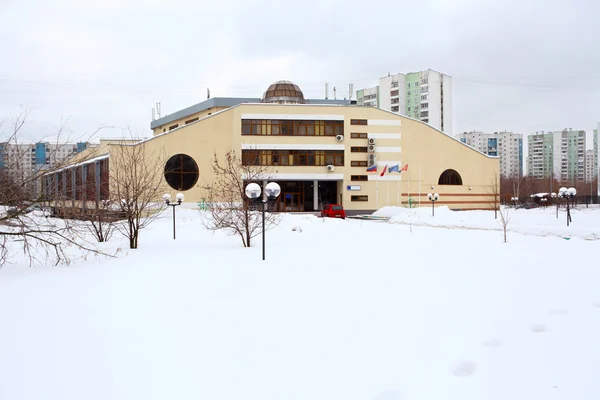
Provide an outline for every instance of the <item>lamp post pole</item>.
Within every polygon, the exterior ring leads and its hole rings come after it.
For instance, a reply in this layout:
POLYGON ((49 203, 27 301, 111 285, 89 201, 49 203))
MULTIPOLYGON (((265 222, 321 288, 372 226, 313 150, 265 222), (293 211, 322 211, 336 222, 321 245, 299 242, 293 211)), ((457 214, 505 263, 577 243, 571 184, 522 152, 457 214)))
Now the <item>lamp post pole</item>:
POLYGON ((572 187, 568 189, 564 187, 562 187, 559 191, 559 192, 558 196, 566 199, 567 210, 566 221, 568 227, 571 221, 572 223, 572 220, 570 212, 570 205, 569 203, 570 199, 573 203, 574 201, 574 197, 576 194, 576 189, 572 187))
POLYGON ((262 205, 262 260, 264 261, 266 258, 266 211, 268 204, 274 202, 280 194, 281 190, 280 185, 274 182, 269 182, 264 189, 264 195, 262 199, 260 198, 262 190, 260 186, 256 183, 249 183, 245 189, 245 194, 252 203, 256 204, 261 203, 262 205))
POLYGON ((163 197, 163 201, 164 199, 166 205, 172 207, 173 225, 173 238, 175 241, 176 237, 176 214, 175 207, 181 205, 184 199, 184 195, 181 193, 177 193, 176 198, 176 202, 171 202, 171 198, 170 194, 164 194, 163 197))
POLYGON ((266 253, 266 237, 265 230, 266 232, 265 225, 265 221, 267 204, 267 200, 263 198, 262 203, 262 260, 264 261, 266 257, 265 253, 266 253))
POLYGON ((437 193, 434 194, 428 193, 428 198, 432 203, 432 216, 434 216, 435 208, 434 203, 435 205, 435 201, 439 200, 439 194, 437 193))

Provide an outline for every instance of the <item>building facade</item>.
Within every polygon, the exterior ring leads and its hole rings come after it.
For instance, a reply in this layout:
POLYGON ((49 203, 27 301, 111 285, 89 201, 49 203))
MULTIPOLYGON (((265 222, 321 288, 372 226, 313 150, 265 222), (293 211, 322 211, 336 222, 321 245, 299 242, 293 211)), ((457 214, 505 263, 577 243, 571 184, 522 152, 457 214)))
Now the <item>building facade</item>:
POLYGON ((79 152, 95 145, 86 142, 70 143, 54 143, 42 142, 27 144, 4 142, 0 144, 0 170, 6 173, 12 180, 29 188, 37 192, 36 179, 33 179, 44 171, 57 167, 79 152))
POLYGON ((507 132, 502 132, 486 133, 475 131, 464 132, 455 136, 460 141, 470 146, 475 148, 485 154, 492 156, 498 156, 500 159, 500 174, 504 177, 519 177, 523 176, 523 138, 522 134, 507 132))
POLYGON ((374 106, 374 102, 381 109, 398 113, 424 122, 448 134, 452 134, 452 77, 448 75, 432 70, 427 70, 405 74, 400 73, 380 78, 378 86, 357 91, 357 104, 374 106), (373 96, 377 96, 375 101, 373 96))
POLYGON ((598 173, 597 166, 596 155, 594 149, 587 149, 585 156, 585 169, 586 167, 585 178, 586 182, 590 182, 596 179, 598 173))
POLYGON ((553 177, 561 182, 571 182, 569 183, 584 182, 586 179, 586 132, 582 130, 568 130, 564 130, 546 133, 542 133, 528 136, 528 174, 533 177, 541 179, 553 177))
MULTIPOLYGON (((493 207, 489 194, 490 181, 499 171, 499 159, 480 152, 422 122, 373 107, 361 107, 345 102, 335 103, 305 99, 298 88, 295 102, 292 95, 284 103, 270 102, 268 95, 254 102, 211 99, 152 122, 153 137, 137 143, 124 145, 135 146, 153 154, 166 153, 165 174, 157 177, 156 186, 164 185, 171 192, 184 192, 186 202, 200 202, 207 197, 206 186, 216 179, 211 163, 215 154, 222 158, 229 149, 240 155, 244 166, 261 166, 269 170, 262 183, 274 181, 280 184, 282 191, 275 208, 283 212, 318 211, 327 203, 341 203, 348 212, 373 211, 385 206, 431 206, 426 193, 435 192, 440 194, 439 204, 455 209, 488 209, 493 207), (215 112, 218 103, 224 107, 215 112)), ((78 156, 71 166, 46 177, 46 193, 52 198, 52 192, 80 200, 75 183, 87 179, 94 182, 98 190, 90 195, 110 200, 111 183, 119 168, 115 157, 123 143, 101 143, 101 148, 78 156)), ((162 193, 156 193, 158 202, 162 193)))

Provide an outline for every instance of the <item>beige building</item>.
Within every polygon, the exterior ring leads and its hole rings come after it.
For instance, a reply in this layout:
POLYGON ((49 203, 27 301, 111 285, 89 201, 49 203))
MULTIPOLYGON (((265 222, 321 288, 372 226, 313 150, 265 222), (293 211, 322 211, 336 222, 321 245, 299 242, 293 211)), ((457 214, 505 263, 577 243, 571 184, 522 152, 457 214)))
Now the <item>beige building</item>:
MULTIPOLYGON (((261 99, 211 99, 152 122, 153 137, 129 145, 138 146, 146 152, 166 154, 165 175, 156 178, 169 187, 172 195, 183 191, 186 202, 200 203, 207 197, 203 187, 215 180, 211 166, 213 154, 222 155, 231 149, 240 154, 245 164, 260 164, 268 167, 268 181, 278 182, 282 189, 277 205, 279 210, 288 212, 320 210, 325 203, 341 203, 349 212, 369 212, 385 206, 432 205, 427 198, 427 192, 437 192, 441 196, 436 205, 446 205, 453 209, 491 209, 490 188, 492 180, 500 174, 499 159, 482 153, 420 121, 377 108, 357 106, 345 101, 306 100, 298 87, 289 82, 281 81, 270 86, 261 99)), ((116 172, 110 162, 123 144, 104 142, 94 152, 82 153, 73 166, 47 177, 46 187, 76 199, 82 198, 74 189, 79 181, 95 182, 96 192, 89 194, 99 199, 110 198, 110 181, 116 172)), ((156 193, 158 202, 163 193, 156 193)))

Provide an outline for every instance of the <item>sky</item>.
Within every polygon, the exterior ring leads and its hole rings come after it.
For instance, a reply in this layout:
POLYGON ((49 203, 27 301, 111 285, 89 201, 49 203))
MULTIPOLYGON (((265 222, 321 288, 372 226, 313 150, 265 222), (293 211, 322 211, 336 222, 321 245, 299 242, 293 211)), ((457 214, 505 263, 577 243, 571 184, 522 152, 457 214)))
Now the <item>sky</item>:
POLYGON ((75 137, 85 137, 101 127, 100 137, 119 137, 130 131, 139 136, 151 136, 150 125, 154 103, 161 102, 163 116, 206 99, 207 87, 213 97, 260 97, 271 82, 284 79, 297 83, 308 98, 324 98, 326 81, 339 98, 347 97, 350 82, 357 89, 376 85, 380 77, 395 73, 433 69, 453 76, 453 134, 471 130, 494 131, 507 130, 525 134, 569 128, 587 130, 589 139, 600 119, 600 53, 598 49, 600 4, 597 0, 459 0, 381 1, 329 0, 288 2, 257 0, 250 2, 223 0, 211 2, 196 1, 120 0, 89 1, 85 0, 0 0, 0 121, 6 122, 0 130, 0 140, 7 132, 8 123, 23 107, 31 111, 22 138, 34 140, 54 134, 60 126, 75 137))

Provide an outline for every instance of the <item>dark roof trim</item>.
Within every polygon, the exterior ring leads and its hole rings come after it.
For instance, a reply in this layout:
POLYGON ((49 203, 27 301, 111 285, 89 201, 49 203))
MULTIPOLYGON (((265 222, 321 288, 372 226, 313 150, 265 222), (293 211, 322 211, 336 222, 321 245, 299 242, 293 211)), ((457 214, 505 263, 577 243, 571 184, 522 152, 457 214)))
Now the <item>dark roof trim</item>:
MULTIPOLYGON (((261 98, 241 98, 215 97, 178 111, 174 113, 155 120, 151 122, 151 130, 169 123, 206 110, 213 107, 231 107, 246 103, 261 103, 261 98)), ((318 99, 307 99, 305 104, 344 105, 350 105, 350 100, 318 99)))

